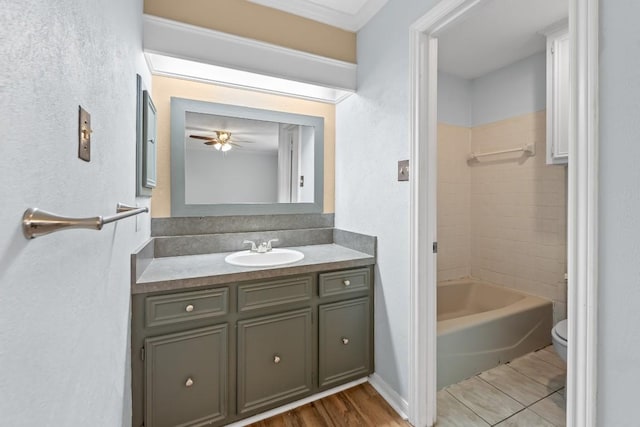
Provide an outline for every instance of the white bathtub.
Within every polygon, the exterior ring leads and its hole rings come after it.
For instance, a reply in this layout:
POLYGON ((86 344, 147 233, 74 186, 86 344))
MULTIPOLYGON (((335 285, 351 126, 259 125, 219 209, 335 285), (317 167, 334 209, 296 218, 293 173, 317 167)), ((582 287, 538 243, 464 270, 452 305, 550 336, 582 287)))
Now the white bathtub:
POLYGON ((551 343, 552 316, 552 305, 551 301, 472 279, 465 279, 439 283, 437 296, 438 336, 437 341, 438 389, 454 383, 548 345, 551 343))

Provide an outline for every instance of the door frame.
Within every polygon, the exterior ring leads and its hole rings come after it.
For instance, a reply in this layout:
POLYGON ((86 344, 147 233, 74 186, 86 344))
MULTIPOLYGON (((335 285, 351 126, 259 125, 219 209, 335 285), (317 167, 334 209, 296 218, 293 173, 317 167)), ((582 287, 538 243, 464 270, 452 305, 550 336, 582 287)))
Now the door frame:
MULTIPOLYGON (((567 427, 592 427, 596 426, 597 356, 598 185, 598 0, 569 0, 569 29, 572 51, 570 74, 569 154, 568 187, 568 322, 567 427)), ((443 0, 410 26, 410 160, 411 164, 410 201, 410 304, 409 347, 409 421, 417 427, 434 425, 437 416, 436 399, 437 354, 436 305, 437 255, 433 252, 432 243, 437 241, 436 197, 437 173, 437 34, 485 0, 443 0)))

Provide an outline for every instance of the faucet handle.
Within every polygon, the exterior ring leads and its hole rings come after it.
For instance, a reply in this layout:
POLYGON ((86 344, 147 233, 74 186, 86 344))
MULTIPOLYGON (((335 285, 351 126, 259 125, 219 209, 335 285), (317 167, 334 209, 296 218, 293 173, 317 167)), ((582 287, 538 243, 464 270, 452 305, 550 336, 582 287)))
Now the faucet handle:
POLYGON ((253 252, 257 252, 257 248, 255 242, 253 241, 248 240, 244 240, 243 243, 244 244, 251 244, 251 249, 249 249, 253 252))
POLYGON ((268 240, 267 245, 267 251, 272 250, 272 242, 279 242, 279 239, 275 238, 276 239, 272 239, 268 240))

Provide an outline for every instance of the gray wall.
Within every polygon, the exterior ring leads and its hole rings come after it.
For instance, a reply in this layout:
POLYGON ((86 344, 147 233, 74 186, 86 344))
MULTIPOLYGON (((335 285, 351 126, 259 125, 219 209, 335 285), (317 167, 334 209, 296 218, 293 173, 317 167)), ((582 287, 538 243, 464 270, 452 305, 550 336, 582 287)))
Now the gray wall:
POLYGON ((599 246, 599 280, 598 387, 598 426, 621 426, 637 423, 638 389, 640 382, 640 273, 640 165, 640 61, 640 29, 637 18, 640 14, 640 3, 635 0, 600 1, 600 97, 599 246))
POLYGON ((102 231, 71 230, 26 241, 21 232, 21 217, 27 207, 37 207, 70 216, 114 215, 116 202, 147 204, 148 199, 135 199, 135 140, 136 72, 143 73, 146 81, 151 82, 141 52, 142 0, 58 0, 51 2, 29 0, 2 2, 0 81, 1 118, 0 171, 0 348, 0 424, 8 426, 115 426, 131 424, 129 357, 130 255, 149 235, 148 215, 138 216, 140 231, 136 231, 136 218, 105 226, 102 231), (91 163, 77 159, 78 104, 91 112, 93 130, 91 163))
POLYGON ((536 111, 544 110, 546 106, 546 52, 541 52, 472 80, 471 108, 472 112, 472 127, 536 111))
POLYGON ((485 124, 528 113, 546 109, 546 52, 541 52, 474 79, 468 80, 440 71, 438 75, 438 121, 458 126, 471 127, 485 124))
POLYGON ((212 149, 210 150, 185 150, 185 199, 187 204, 251 203, 276 203, 278 186, 278 151, 260 152, 239 151, 242 149, 233 149, 225 153, 212 149))
POLYGON ((438 122, 465 127, 471 127, 472 123, 472 101, 471 97, 472 89, 472 80, 468 80, 439 70, 438 75, 438 95, 438 113, 438 122))

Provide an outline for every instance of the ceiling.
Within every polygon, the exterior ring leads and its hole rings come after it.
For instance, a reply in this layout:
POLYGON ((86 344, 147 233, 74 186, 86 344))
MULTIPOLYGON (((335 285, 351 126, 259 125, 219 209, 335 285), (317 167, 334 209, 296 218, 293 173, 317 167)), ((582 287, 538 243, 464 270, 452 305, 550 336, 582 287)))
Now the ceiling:
POLYGON ((440 70, 467 79, 473 79, 539 52, 544 51, 546 47, 546 38, 541 33, 544 29, 568 17, 568 0, 486 0, 457 22, 450 25, 438 35, 438 62, 440 70))
POLYGON ((300 16, 350 31, 355 32, 361 28, 386 4, 388 0, 248 0, 254 3, 269 7, 300 16))
MULTIPOLYGON (((190 134, 215 137, 215 130, 231 132, 231 142, 248 141, 248 143, 237 142, 242 151, 260 152, 269 151, 277 152, 278 148, 279 123, 264 121, 191 112, 187 112, 185 118, 186 150, 216 150, 211 146, 207 146, 200 140, 189 138, 190 134)), ((238 149, 238 146, 232 149, 238 149)))

